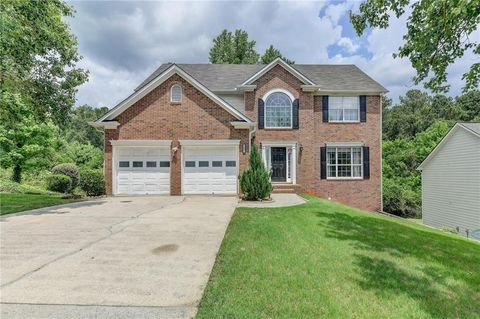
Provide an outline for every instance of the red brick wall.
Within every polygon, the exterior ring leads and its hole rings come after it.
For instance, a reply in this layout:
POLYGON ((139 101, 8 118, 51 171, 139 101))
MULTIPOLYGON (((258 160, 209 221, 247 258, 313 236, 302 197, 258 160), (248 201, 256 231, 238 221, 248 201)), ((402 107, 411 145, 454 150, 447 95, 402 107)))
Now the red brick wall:
MULTIPOLYGON (((171 160, 171 194, 178 195, 181 191, 181 169, 180 156, 181 152, 178 140, 187 139, 197 140, 206 139, 240 139, 240 149, 242 144, 248 143, 248 130, 235 130, 229 122, 239 120, 237 119, 178 75, 173 75, 172 77, 156 88, 117 117, 116 119, 120 124, 118 128, 105 130, 105 174, 107 194, 112 194, 112 151, 111 140, 172 140, 172 148, 176 146, 178 150, 171 160), (181 83, 183 90, 182 103, 171 103, 169 93, 172 83, 181 83)), ((241 171, 246 167, 248 159, 248 152, 245 156, 240 152, 239 166, 241 171)))
POLYGON ((260 144, 264 141, 296 141, 304 148, 299 154, 297 165, 297 183, 303 191, 334 200, 356 207, 372 211, 381 210, 381 170, 380 141, 381 137, 380 96, 367 96, 367 121, 363 123, 335 124, 322 122, 322 98, 301 90, 301 82, 282 67, 276 66, 256 81, 257 87, 255 91, 245 93, 246 115, 254 121, 258 119, 257 99, 262 98, 270 90, 280 88, 288 90, 294 97, 299 99, 299 129, 259 129, 255 135, 255 143, 260 144), (320 180, 320 148, 328 142, 363 142, 370 147, 370 180, 320 180))

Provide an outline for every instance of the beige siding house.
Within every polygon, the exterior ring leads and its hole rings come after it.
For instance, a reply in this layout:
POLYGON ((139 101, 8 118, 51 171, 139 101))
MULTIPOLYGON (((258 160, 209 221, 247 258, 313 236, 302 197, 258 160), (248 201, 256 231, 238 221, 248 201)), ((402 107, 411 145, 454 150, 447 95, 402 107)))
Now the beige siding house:
POLYGON ((480 239, 480 123, 457 123, 419 167, 422 172, 422 207, 423 223, 430 226, 455 230, 463 236, 480 239))

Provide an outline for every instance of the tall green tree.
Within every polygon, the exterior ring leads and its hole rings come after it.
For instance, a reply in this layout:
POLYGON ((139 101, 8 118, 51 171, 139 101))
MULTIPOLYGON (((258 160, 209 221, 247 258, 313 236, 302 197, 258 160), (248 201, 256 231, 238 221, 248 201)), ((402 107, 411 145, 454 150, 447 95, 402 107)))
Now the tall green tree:
MULTIPOLYGON (((421 0, 412 2, 408 0, 366 0, 361 4, 357 13, 350 12, 351 21, 359 36, 368 28, 388 28, 392 14, 397 18, 404 14, 409 5, 412 11, 407 21, 407 32, 403 38, 405 42, 393 57, 408 57, 417 74, 413 79, 416 84, 425 81, 424 86, 436 93, 445 92, 450 88, 447 83, 447 67, 463 56, 467 50, 472 50, 476 57, 480 56, 480 43, 477 37, 471 36, 480 26, 480 6, 478 0, 421 0)), ((480 82, 480 63, 473 62, 468 72, 463 75, 465 82, 464 91, 474 90, 478 89, 480 82)))
POLYGON ((81 58, 77 49, 77 39, 72 33, 64 18, 73 16, 74 11, 71 6, 60 0, 31 1, 27 0, 2 0, 0 4, 1 35, 0 40, 0 94, 13 94, 22 104, 30 109, 36 120, 43 121, 50 119, 61 125, 65 123, 69 112, 74 104, 77 87, 87 80, 87 72, 77 67, 77 63, 81 58))
POLYGON ((289 64, 293 64, 296 62, 295 61, 287 59, 287 58, 283 56, 279 50, 273 47, 273 45, 270 45, 262 56, 261 59, 261 63, 266 64, 270 63, 271 62, 277 58, 281 58, 286 62, 289 64))
POLYGON ((103 132, 89 125, 89 122, 94 121, 103 115, 108 111, 108 107, 94 108, 88 105, 82 105, 72 110, 69 115, 68 124, 63 131, 67 142, 78 142, 82 144, 90 144, 98 148, 103 149, 103 132))
POLYGON ((11 179, 17 182, 21 182, 23 172, 25 168, 40 168, 48 166, 50 157, 52 154, 54 141, 55 141, 56 128, 50 120, 39 123, 34 119, 29 107, 26 106, 18 95, 5 92, 0 97, 0 166, 4 168, 13 168, 13 173, 11 179))
POLYGON ((212 63, 221 64, 253 64, 258 63, 260 57, 254 48, 257 41, 248 39, 248 34, 245 30, 238 29, 233 33, 225 29, 222 33, 213 40, 213 45, 210 51, 209 61, 212 63))

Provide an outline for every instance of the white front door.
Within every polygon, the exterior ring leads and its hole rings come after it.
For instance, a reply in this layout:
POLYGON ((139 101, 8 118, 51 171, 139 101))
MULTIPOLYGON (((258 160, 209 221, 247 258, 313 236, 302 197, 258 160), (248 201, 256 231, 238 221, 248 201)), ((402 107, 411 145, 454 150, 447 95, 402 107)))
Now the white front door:
POLYGON ((183 173, 182 189, 184 194, 237 194, 238 158, 238 146, 185 146, 183 153, 183 161, 182 165, 183 173))
POLYGON ((170 194, 170 152, 169 148, 149 147, 120 147, 116 153, 116 194, 132 195, 147 194, 170 194))

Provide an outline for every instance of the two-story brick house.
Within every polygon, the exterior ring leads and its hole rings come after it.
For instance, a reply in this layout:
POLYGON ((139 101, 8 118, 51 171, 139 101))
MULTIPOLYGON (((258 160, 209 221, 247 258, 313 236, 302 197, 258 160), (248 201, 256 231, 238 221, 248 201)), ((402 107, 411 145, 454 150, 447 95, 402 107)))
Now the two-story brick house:
POLYGON ((105 128, 105 174, 107 193, 111 195, 132 194, 239 194, 238 175, 247 166, 249 153, 252 143, 258 145, 267 168, 272 169, 272 182, 277 190, 306 192, 372 211, 381 210, 381 96, 387 90, 353 65, 290 65, 279 59, 267 65, 163 64, 128 97, 92 125, 105 128))

